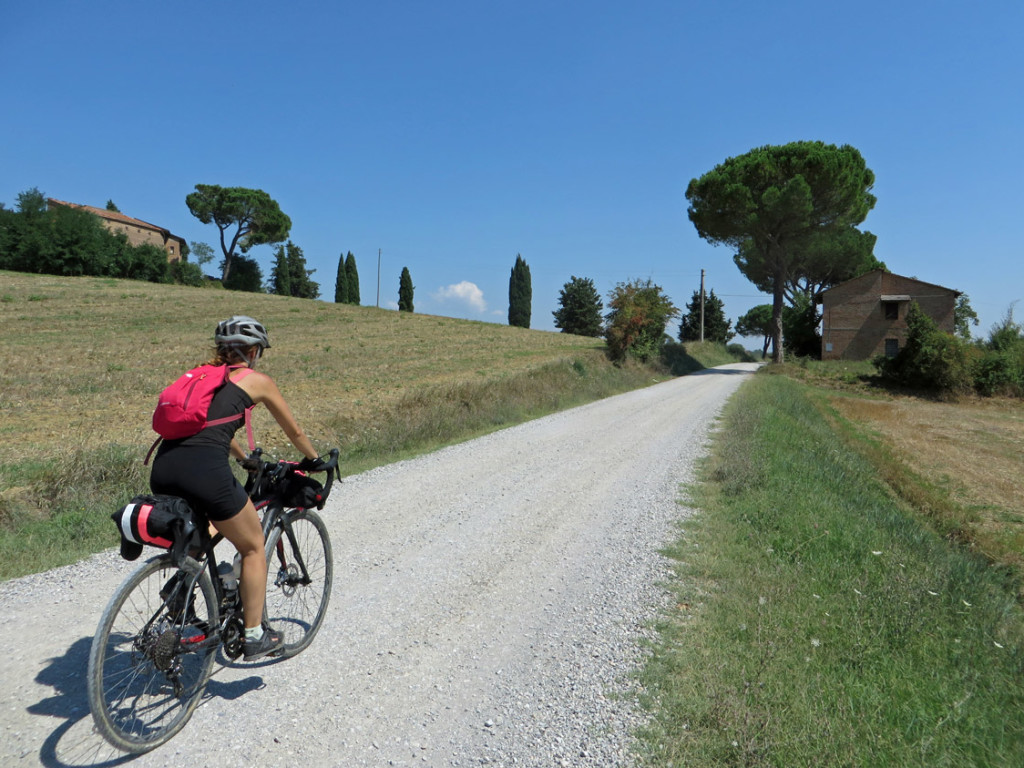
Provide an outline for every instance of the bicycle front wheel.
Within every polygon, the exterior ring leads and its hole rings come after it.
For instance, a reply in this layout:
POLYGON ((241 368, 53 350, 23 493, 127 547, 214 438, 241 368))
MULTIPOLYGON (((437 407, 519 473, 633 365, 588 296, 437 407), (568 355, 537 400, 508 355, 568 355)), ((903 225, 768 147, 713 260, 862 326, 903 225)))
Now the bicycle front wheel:
POLYGON ((312 510, 296 510, 285 514, 269 533, 266 543, 268 570, 265 614, 272 627, 283 634, 285 643, 281 656, 288 657, 298 654, 310 644, 319 629, 325 615, 333 584, 333 553, 326 527, 321 518, 312 510))
POLYGON ((203 695, 216 653, 216 644, 206 642, 211 627, 216 627, 219 618, 214 589, 208 574, 201 571, 198 578, 173 566, 166 554, 142 564, 117 589, 101 617, 90 651, 87 682, 89 703, 97 730, 113 746, 130 753, 146 752, 168 741, 186 724, 203 695))

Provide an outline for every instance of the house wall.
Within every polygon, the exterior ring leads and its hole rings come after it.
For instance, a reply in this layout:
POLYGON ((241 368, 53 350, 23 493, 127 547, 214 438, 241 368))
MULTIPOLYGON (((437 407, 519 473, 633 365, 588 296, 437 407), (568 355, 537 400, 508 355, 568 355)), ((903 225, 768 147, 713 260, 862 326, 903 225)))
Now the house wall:
POLYGON ((132 218, 115 211, 109 211, 91 206, 71 203, 48 197, 48 204, 87 211, 100 218, 102 225, 112 232, 125 234, 131 245, 136 246, 147 244, 153 245, 165 251, 169 264, 181 260, 185 241, 166 230, 138 219, 132 218))
POLYGON ((906 315, 911 301, 917 302, 923 312, 935 320, 940 329, 950 333, 954 332, 954 309, 957 292, 910 278, 879 271, 875 271, 829 289, 822 294, 823 314, 822 359, 863 360, 886 354, 886 340, 893 347, 903 348, 907 335, 906 315), (895 302, 897 314, 895 319, 887 319, 883 297, 901 297, 895 302))
POLYGON ((124 222, 108 219, 101 217, 103 225, 109 230, 115 233, 120 232, 126 235, 130 244, 134 246, 145 244, 153 245, 165 251, 168 255, 168 262, 175 262, 181 260, 183 240, 172 235, 165 237, 162 231, 137 226, 124 222))

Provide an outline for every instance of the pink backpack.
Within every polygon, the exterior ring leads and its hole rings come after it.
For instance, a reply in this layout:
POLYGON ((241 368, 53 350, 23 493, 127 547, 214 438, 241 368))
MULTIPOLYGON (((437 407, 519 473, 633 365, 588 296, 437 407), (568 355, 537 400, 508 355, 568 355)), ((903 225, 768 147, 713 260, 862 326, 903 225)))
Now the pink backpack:
POLYGON ((186 372, 162 392, 152 418, 153 429, 160 436, 147 455, 147 463, 153 451, 162 439, 179 439, 197 434, 205 428, 228 423, 244 417, 251 451, 254 446, 250 416, 251 407, 240 413, 212 420, 207 418, 210 405, 215 395, 227 381, 231 370, 241 367, 245 370, 239 380, 253 371, 243 366, 220 366, 206 364, 186 372))

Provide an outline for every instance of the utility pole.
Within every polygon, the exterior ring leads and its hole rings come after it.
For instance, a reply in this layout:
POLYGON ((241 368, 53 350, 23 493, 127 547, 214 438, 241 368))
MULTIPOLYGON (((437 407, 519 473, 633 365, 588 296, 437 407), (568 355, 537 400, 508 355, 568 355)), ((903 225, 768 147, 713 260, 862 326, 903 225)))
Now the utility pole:
POLYGON ((705 270, 701 268, 700 299, 700 341, 704 342, 705 305, 705 293, 704 288, 705 270))
POLYGON ((377 282, 377 292, 376 307, 379 308, 380 292, 380 280, 381 258, 381 250, 379 247, 378 252, 378 259, 377 282))

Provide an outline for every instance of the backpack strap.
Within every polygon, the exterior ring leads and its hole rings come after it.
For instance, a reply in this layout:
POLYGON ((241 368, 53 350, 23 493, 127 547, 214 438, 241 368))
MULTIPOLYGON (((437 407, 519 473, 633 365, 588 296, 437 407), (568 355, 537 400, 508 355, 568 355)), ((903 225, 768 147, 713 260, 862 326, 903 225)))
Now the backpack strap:
POLYGON ((147 453, 144 462, 144 466, 148 465, 151 457, 157 447, 163 440, 162 436, 158 436, 147 453))
MULTIPOLYGON (((244 412, 245 425, 250 454, 255 450, 255 445, 254 436, 251 419, 251 412, 255 404, 246 408, 244 412)), ((241 374, 232 381, 233 383, 242 379, 255 371, 247 366, 233 366, 242 368, 241 374)), ((219 419, 212 422, 208 422, 206 426, 229 421, 239 418, 240 414, 224 419, 219 419)), ((229 374, 226 374, 227 381, 229 374)))

